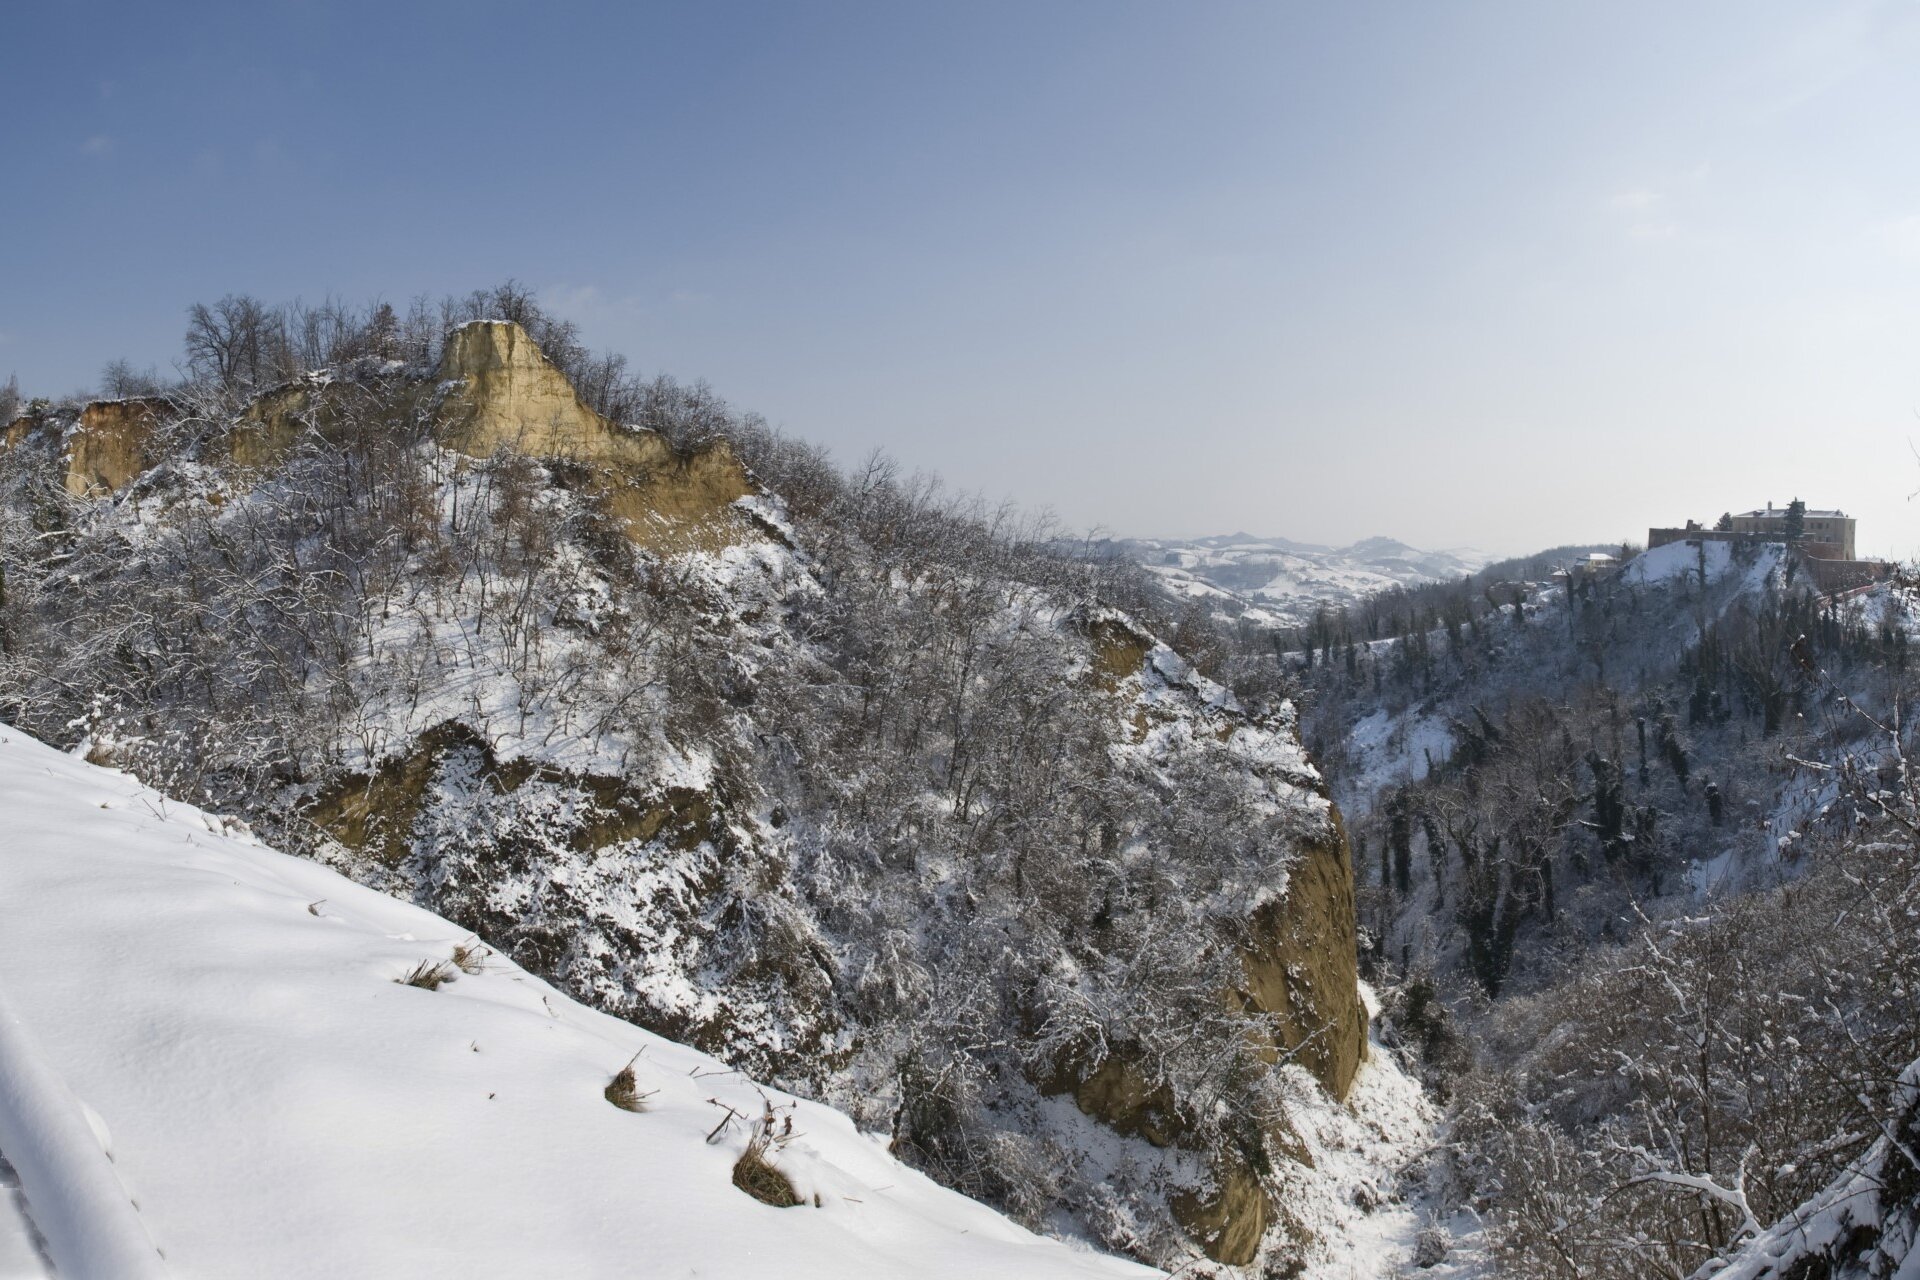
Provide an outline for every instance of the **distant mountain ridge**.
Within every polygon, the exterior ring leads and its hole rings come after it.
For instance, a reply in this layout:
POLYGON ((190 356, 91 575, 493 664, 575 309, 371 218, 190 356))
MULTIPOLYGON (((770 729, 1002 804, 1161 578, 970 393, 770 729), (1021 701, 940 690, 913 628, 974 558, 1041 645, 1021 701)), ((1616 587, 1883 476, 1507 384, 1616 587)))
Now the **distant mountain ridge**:
POLYGON ((1253 621, 1282 626, 1306 622, 1319 607, 1348 605, 1383 590, 1451 580, 1473 574, 1498 558, 1473 548, 1426 551, 1388 537, 1371 537, 1341 548, 1241 532, 1188 539, 1121 538, 1107 541, 1100 550, 1140 562, 1171 594, 1207 602, 1253 621))

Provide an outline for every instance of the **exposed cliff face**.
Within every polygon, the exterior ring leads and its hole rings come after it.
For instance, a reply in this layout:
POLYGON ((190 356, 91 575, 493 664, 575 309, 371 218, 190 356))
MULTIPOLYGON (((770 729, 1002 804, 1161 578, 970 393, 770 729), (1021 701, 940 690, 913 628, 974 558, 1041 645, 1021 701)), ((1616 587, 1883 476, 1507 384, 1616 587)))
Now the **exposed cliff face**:
POLYGON ((326 389, 322 384, 301 380, 265 392, 256 397, 230 429, 226 442, 231 461, 244 469, 270 468, 286 457, 310 422, 317 426, 321 419, 315 412, 325 403, 326 389))
POLYGON ((652 450, 638 445, 628 454, 614 427, 582 403, 572 386, 517 323, 482 321, 466 325, 447 336, 438 376, 449 387, 440 434, 443 443, 471 456, 486 456, 502 448, 540 457, 567 457, 595 463, 629 462, 643 464, 652 460, 652 450))
MULTIPOLYGON (((1321 816, 1317 830, 1299 841, 1297 858, 1289 870, 1284 896, 1264 902, 1254 913, 1249 931, 1251 944, 1243 954, 1244 986, 1225 995, 1250 1012, 1274 1017, 1277 1030, 1269 1057, 1299 1062, 1335 1097, 1344 1098, 1367 1051, 1367 1015, 1359 995, 1353 870, 1345 826, 1317 772, 1290 770, 1284 785, 1305 789, 1317 800, 1321 816)), ((1154 665, 1156 641, 1111 615, 1090 625, 1094 677, 1104 689, 1125 693, 1132 678, 1165 688, 1169 681, 1154 665)), ((1130 717, 1136 740, 1145 740, 1153 723, 1176 715, 1165 697, 1136 699, 1130 717)), ((1216 732, 1229 740, 1241 727, 1259 731, 1235 710, 1219 707, 1209 709, 1216 732)), ((1175 671, 1175 690, 1191 702, 1204 702, 1204 690, 1178 688, 1190 673, 1175 671)))
POLYGON ((101 497, 119 491, 154 464, 154 434, 174 409, 169 402, 159 397, 90 402, 82 410, 69 442, 66 490, 77 497, 101 497))
POLYGON ((29 414, 24 414, 11 420, 0 434, 0 442, 9 449, 18 447, 45 427, 45 420, 41 417, 29 414))
POLYGON ((168 400, 152 398, 91 402, 77 412, 37 412, 14 418, 0 433, 0 443, 10 450, 31 444, 40 448, 61 450, 63 487, 74 496, 104 496, 120 489, 148 468, 154 460, 154 432, 174 410, 168 400))
POLYGON ((1261 906, 1253 920, 1254 945, 1243 958, 1247 985, 1238 995, 1249 1009, 1275 1016, 1274 1060, 1286 1057, 1303 1065, 1334 1097, 1345 1099, 1367 1050, 1367 1014, 1359 994, 1353 872, 1347 837, 1337 810, 1331 811, 1331 834, 1302 844, 1300 857, 1291 870, 1286 899, 1261 906))
MULTIPOLYGON (((1262 1021, 1272 1030, 1261 1053, 1271 1061, 1290 1060, 1304 1066, 1333 1097, 1344 1100, 1368 1051, 1368 1017, 1359 993, 1352 870, 1345 831, 1334 810, 1331 837, 1302 843, 1301 856, 1290 872, 1286 897, 1259 907, 1251 923, 1252 946, 1242 955, 1247 985, 1233 995, 1248 1011, 1272 1016, 1262 1021)), ((1238 1152, 1224 1149, 1213 1153, 1214 1187, 1209 1195, 1186 1195, 1173 1202, 1176 1216, 1212 1259, 1237 1266, 1252 1262, 1269 1225, 1285 1211, 1238 1152)), ((1307 1159, 1296 1135, 1282 1127, 1265 1135, 1267 1147, 1285 1158, 1307 1159)))
POLYGON ((1174 1198, 1171 1208, 1181 1226, 1210 1259, 1232 1266, 1244 1266, 1256 1261, 1264 1237, 1275 1217, 1272 1195, 1245 1161, 1234 1152, 1217 1153, 1213 1167, 1213 1187, 1206 1192, 1184 1191, 1174 1198))
POLYGON ((744 528, 731 503, 758 490, 724 440, 689 452, 678 451, 659 433, 614 425, 583 404, 571 385, 517 324, 483 321, 464 326, 448 337, 439 373, 447 392, 435 434, 444 445, 469 456, 486 457, 501 449, 584 464, 596 473, 601 494, 637 544, 663 548, 722 545, 740 538, 744 528))
MULTIPOLYGON (((382 402, 386 416, 401 419, 424 413, 435 442, 465 456, 483 458, 502 450, 586 467, 592 490, 636 544, 655 550, 716 549, 751 535, 753 526, 731 504, 759 490, 725 440, 682 452, 656 432, 614 424, 591 410, 518 324, 480 321, 449 334, 438 371, 438 386, 416 385, 411 394, 382 402)), ((225 440, 229 458, 240 467, 256 469, 274 466, 308 430, 338 439, 366 406, 354 385, 316 377, 303 379, 261 393, 233 425, 225 440)), ((102 497, 118 491, 151 465, 148 443, 167 406, 160 400, 125 400, 88 405, 73 438, 68 490, 78 496, 102 497)), ((398 420, 372 426, 402 430, 398 420)))
MULTIPOLYGON (((1353 874, 1345 828, 1320 778, 1300 760, 1283 763, 1274 784, 1303 791, 1317 803, 1319 818, 1300 838, 1282 893, 1263 902, 1252 912, 1240 961, 1244 982, 1220 998, 1259 1017, 1260 1056, 1270 1062, 1290 1061, 1306 1069, 1333 1097, 1344 1100, 1368 1051, 1368 1017, 1359 992, 1353 874)), ((1110 615, 1091 622, 1092 674, 1099 686, 1120 697, 1135 742, 1145 746, 1157 730, 1198 719, 1229 745, 1243 731, 1251 739, 1277 730, 1250 722, 1167 650, 1123 619, 1110 615)), ((1270 1225, 1285 1215, 1242 1151, 1222 1145, 1204 1153, 1210 1167, 1211 1186, 1179 1193, 1170 1206, 1185 1230, 1213 1260, 1235 1266, 1254 1262, 1270 1225)), ((1064 1084, 1081 1110, 1124 1135, 1139 1136, 1159 1147, 1191 1147, 1193 1134, 1181 1119, 1168 1088, 1147 1084, 1122 1048, 1089 1073, 1069 1070, 1064 1084)), ((1286 1158, 1308 1160, 1296 1134, 1281 1126, 1261 1135, 1263 1148, 1286 1158)), ((1278 728, 1278 736, 1291 743, 1291 728, 1278 728)))
POLYGON ((832 1000, 832 971, 821 944, 743 927, 743 913, 798 912, 763 848, 754 846, 754 822, 716 786, 639 786, 631 779, 499 758, 480 736, 456 720, 423 733, 406 755, 329 785, 305 814, 343 848, 362 878, 433 908, 552 981, 588 993, 601 1008, 723 1055, 730 1061, 819 1087, 845 1058, 842 1027, 832 1000), (756 864, 768 869, 743 893, 740 871, 756 864))

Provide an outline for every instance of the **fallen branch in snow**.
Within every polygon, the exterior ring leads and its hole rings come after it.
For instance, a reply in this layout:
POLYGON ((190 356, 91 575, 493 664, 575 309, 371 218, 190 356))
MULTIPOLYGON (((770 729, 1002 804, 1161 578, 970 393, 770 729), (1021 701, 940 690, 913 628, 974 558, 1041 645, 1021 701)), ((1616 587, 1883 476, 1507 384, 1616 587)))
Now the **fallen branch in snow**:
POLYGON ((729 1126, 737 1119, 742 1119, 741 1114, 729 1105, 721 1103, 716 1099, 710 1098, 706 1101, 711 1105, 724 1107, 726 1114, 716 1126, 706 1135, 705 1140, 708 1144, 712 1144, 722 1133, 729 1126))

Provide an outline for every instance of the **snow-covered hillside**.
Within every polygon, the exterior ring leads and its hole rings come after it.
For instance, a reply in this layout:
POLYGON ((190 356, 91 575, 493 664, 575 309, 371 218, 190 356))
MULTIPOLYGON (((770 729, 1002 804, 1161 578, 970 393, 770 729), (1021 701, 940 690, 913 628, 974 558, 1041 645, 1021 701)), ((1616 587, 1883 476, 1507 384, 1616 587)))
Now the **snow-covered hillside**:
POLYGON ((168 793, 244 818, 265 840, 447 920, 435 952, 390 961, 439 963, 457 927, 575 999, 887 1135, 889 1154, 1035 1231, 1071 1236, 1171 1270, 1191 1262, 1332 1278, 1426 1136, 1416 1107, 1374 1105, 1400 1085, 1391 1057, 1371 1053, 1358 972, 1350 851, 1321 776, 1302 752, 1278 654, 1231 660, 1129 562, 1081 558, 885 470, 844 477, 817 451, 670 383, 606 387, 558 328, 506 292, 449 303, 437 338, 297 370, 277 385, 204 382, 167 396, 37 408, 8 425, 0 460, 0 718, 168 793))
POLYGON ((1734 544, 1719 542, 1686 543, 1681 541, 1653 549, 1633 558, 1620 572, 1621 583, 1639 586, 1717 586, 1737 574, 1738 582, 1733 598, 1750 597, 1783 582, 1789 556, 1786 544, 1761 544, 1746 555, 1736 555, 1734 544))
POLYGON ((1493 556, 1468 548, 1426 552, 1389 538, 1372 538, 1341 548, 1238 533, 1194 539, 1126 539, 1112 543, 1110 549, 1142 563, 1175 595, 1242 606, 1250 619, 1272 626, 1304 623, 1318 607, 1346 605, 1395 586, 1413 586, 1463 577, 1492 562, 1493 556))
POLYGON ((1640 1280, 1655 1275, 1776 1280, 1920 1280, 1911 1252, 1920 1184, 1900 1155, 1916 1122, 1914 1075, 1893 1081, 1920 1053, 1912 1002, 1915 872, 1910 720, 1912 601, 1898 581, 1828 599, 1785 544, 1710 543, 1656 547, 1614 570, 1582 571, 1549 587, 1516 573, 1477 610, 1451 609, 1444 594, 1411 628, 1377 639, 1347 618, 1322 637, 1320 662, 1303 664, 1306 745, 1331 781, 1355 847, 1363 934, 1376 942, 1362 969, 1384 995, 1379 1035, 1406 1051, 1448 1105, 1437 1207, 1471 1209, 1494 1273, 1536 1280, 1640 1280))
POLYGON ((146 1275, 213 1277, 856 1276, 1085 1277, 1155 1273, 1037 1236, 902 1165, 839 1112, 761 1088, 707 1056, 583 1007, 496 954, 455 950, 475 940, 442 919, 262 846, 236 824, 166 800, 123 774, 86 764, 0 725, 0 1150, 19 1174, 17 1190, 0 1177, 0 1277, 45 1276, 48 1253, 69 1280, 146 1275), (733 1185, 734 1169, 756 1132, 771 1128, 774 1163, 803 1201, 793 1209, 764 1205, 733 1185), (603 1090, 631 1061, 641 1110, 611 1106, 603 1090), (432 991, 400 981, 422 964, 445 964, 446 984, 432 991), (21 1218, 21 1191, 40 1247, 21 1218))

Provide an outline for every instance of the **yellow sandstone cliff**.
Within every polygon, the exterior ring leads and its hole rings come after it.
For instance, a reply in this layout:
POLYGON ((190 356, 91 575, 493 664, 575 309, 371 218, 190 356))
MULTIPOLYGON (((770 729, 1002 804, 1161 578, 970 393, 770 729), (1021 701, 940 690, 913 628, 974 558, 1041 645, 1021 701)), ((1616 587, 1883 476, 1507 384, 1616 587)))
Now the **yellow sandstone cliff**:
POLYGON ((155 463, 156 430, 175 412, 170 402, 161 398, 136 398, 90 402, 82 409, 70 440, 65 488, 71 495, 85 497, 107 496, 121 490, 155 463))
POLYGON ((501 449, 580 463, 595 473, 601 494, 636 543, 662 550, 735 541, 743 529, 731 503, 758 490, 729 445, 720 440, 693 451, 678 451, 660 433, 614 425, 584 404, 559 369, 549 361, 520 326, 505 322, 477 322, 458 329, 447 339, 439 374, 446 391, 435 434, 443 445, 468 456, 486 457, 501 449))
MULTIPOLYGON (((1325 831, 1301 842, 1283 896, 1260 907, 1252 916, 1249 943, 1241 955, 1242 983, 1220 997, 1239 1009, 1270 1017, 1271 1035, 1261 1035, 1258 1050, 1266 1061, 1290 1060, 1305 1068, 1331 1096, 1344 1101, 1368 1050, 1368 1016, 1359 991, 1354 883, 1348 837, 1337 809, 1329 805, 1325 831)), ((1241 1152, 1223 1149, 1208 1151, 1214 1187, 1175 1196, 1172 1206, 1176 1219, 1214 1261, 1241 1266, 1254 1260, 1267 1229, 1285 1213, 1241 1152)), ((1158 1146, 1186 1147, 1190 1140, 1165 1088, 1150 1088, 1122 1053, 1109 1056, 1092 1073, 1067 1071, 1054 1085, 1070 1093, 1082 1111, 1124 1135, 1141 1137, 1158 1146)), ((1092 677, 1104 688, 1125 699, 1128 679, 1147 667, 1153 638, 1112 617, 1092 625, 1092 677)), ((1264 1134, 1268 1149, 1307 1161, 1305 1149, 1291 1131, 1264 1134)), ((1145 734, 1151 713, 1137 707, 1126 710, 1137 736, 1145 734)), ((1324 797, 1324 783, 1311 784, 1324 797)))
MULTIPOLYGON (((636 544, 658 551, 713 548, 747 537, 752 527, 732 503, 760 490, 724 440, 682 451, 657 432, 611 423, 582 402, 567 379, 517 323, 484 320, 463 326, 448 336, 436 383, 414 386, 376 411, 387 420, 373 425, 397 429, 399 419, 424 412, 436 443, 463 455, 480 459, 504 450, 585 468, 587 490, 616 517, 636 544)), ((260 394, 224 437, 228 459, 243 469, 275 466, 310 430, 323 438, 339 438, 355 427, 365 429, 366 398, 353 384, 305 378, 260 394)), ((167 405, 161 399, 97 402, 86 407, 70 437, 67 489, 76 496, 105 497, 119 491, 155 462, 150 445, 167 405)))

